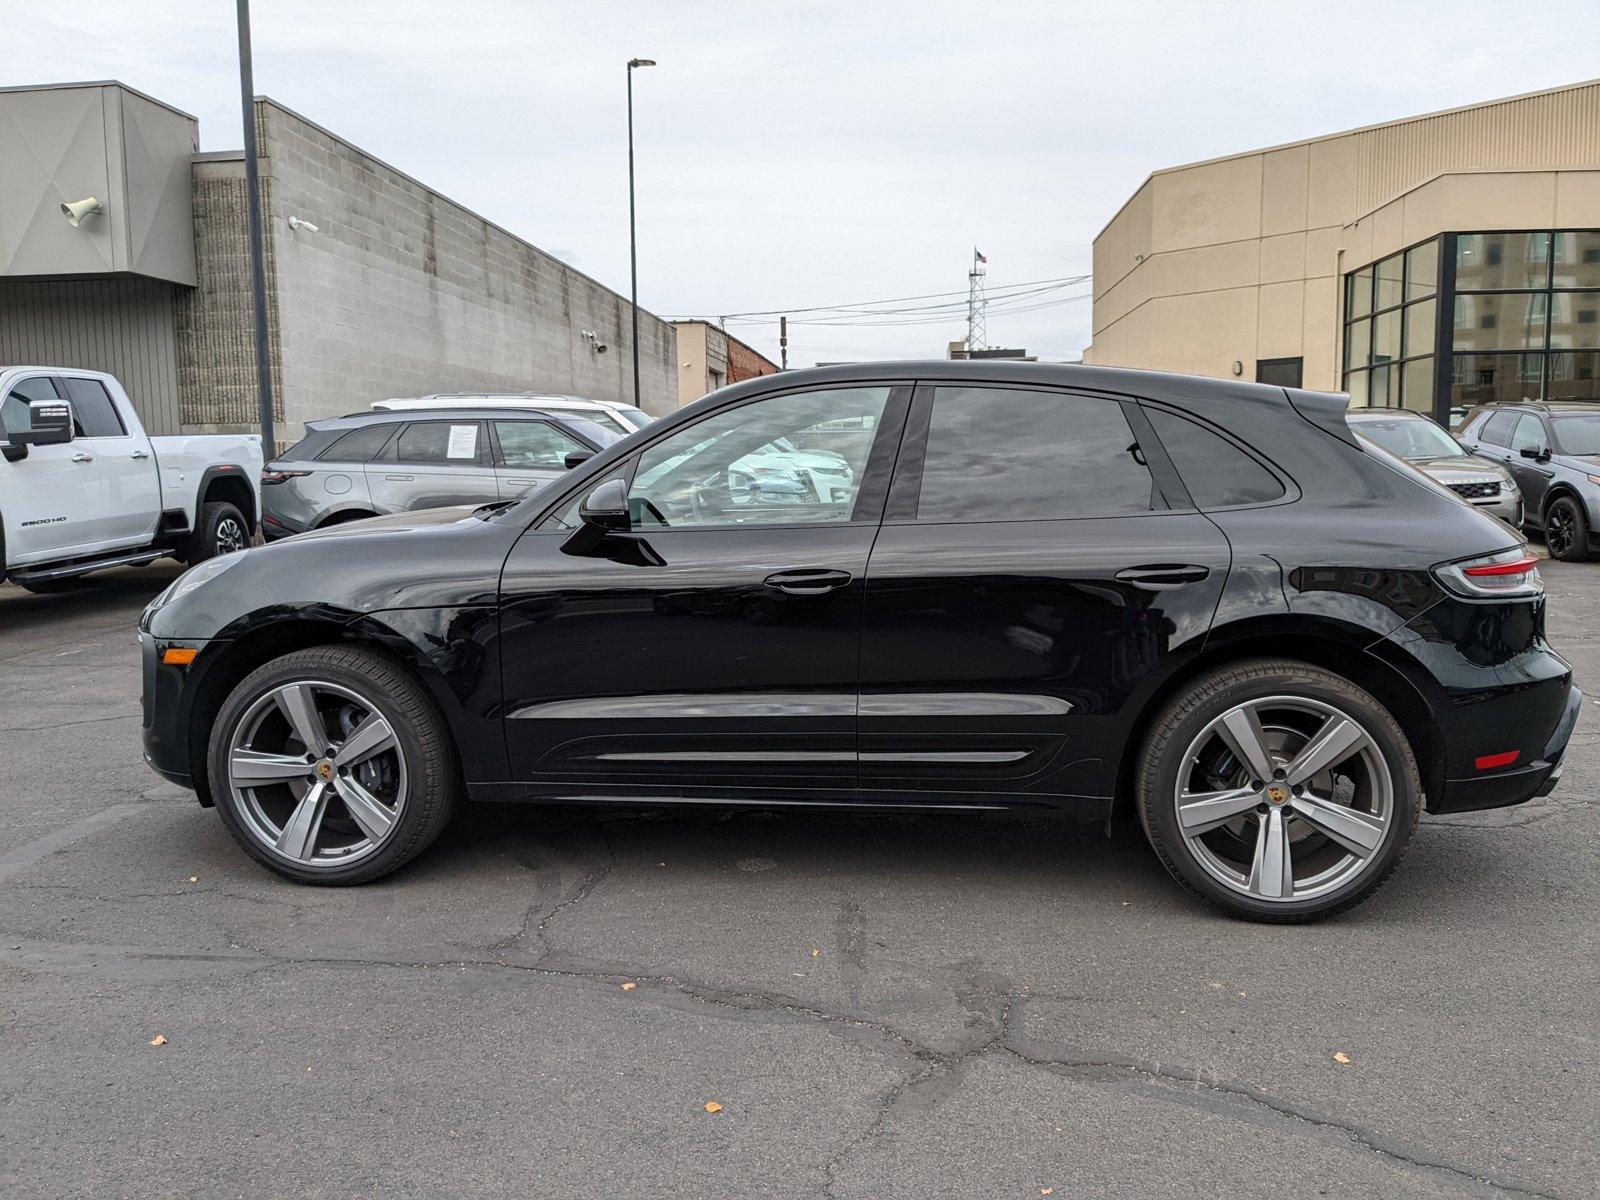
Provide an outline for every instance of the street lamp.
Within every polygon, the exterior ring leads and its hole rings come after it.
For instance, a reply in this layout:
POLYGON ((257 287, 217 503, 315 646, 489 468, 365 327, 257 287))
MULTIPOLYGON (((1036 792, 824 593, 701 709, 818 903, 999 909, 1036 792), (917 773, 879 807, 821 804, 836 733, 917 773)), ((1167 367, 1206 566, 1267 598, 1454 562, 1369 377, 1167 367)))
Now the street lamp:
POLYGON ((641 407, 640 394, 637 276, 637 253, 635 208, 632 74, 635 69, 656 66, 655 60, 634 57, 627 64, 628 150, 631 297, 633 386, 635 407, 641 407))

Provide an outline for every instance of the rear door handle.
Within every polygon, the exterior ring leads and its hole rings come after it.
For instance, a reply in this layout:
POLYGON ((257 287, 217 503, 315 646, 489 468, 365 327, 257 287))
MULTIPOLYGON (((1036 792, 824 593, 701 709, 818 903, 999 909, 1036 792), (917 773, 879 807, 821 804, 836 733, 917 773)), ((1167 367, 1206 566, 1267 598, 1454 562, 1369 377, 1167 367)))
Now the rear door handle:
POLYGON ((800 596, 821 595, 849 584, 853 577, 850 572, 835 569, 815 568, 794 568, 780 571, 766 577, 764 585, 787 594, 800 596))
POLYGON ((407 474, 387 474, 385 477, 387 481, 407 482, 414 481, 414 476, 407 474))
POLYGON ((77 463, 88 463, 93 461, 93 457, 87 453, 81 451, 72 454, 71 461, 77 463))
POLYGON ((1116 579, 1142 589, 1154 591, 1172 590, 1206 579, 1210 573, 1209 567, 1190 564, 1150 564, 1127 568, 1116 573, 1116 579))

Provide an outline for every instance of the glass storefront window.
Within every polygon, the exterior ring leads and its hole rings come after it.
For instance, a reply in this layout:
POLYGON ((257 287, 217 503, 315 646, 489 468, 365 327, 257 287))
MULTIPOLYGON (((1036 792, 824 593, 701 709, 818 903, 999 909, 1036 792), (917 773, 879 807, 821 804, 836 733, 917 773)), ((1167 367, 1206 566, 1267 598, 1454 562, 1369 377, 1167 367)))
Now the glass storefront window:
POLYGON ((1370 360, 1371 338, 1371 319, 1356 321, 1349 325, 1345 365, 1351 369, 1366 366, 1370 360))
POLYGON ((1481 233, 1459 234, 1456 239, 1456 290, 1461 292, 1506 289, 1541 289, 1548 286, 1550 267, 1550 234, 1546 232, 1518 232, 1514 233, 1481 233))
POLYGON ((1398 397, 1390 397, 1391 368, 1386 365, 1372 368, 1370 375, 1368 404, 1375 407, 1388 407, 1393 406, 1398 397))
POLYGON ((1401 303, 1403 299, 1403 256, 1398 254, 1378 262, 1376 269, 1376 293, 1374 305, 1375 311, 1392 307, 1401 303))
POLYGON ((1600 348, 1600 291, 1588 292, 1556 292, 1551 295, 1550 331, 1550 348, 1555 349, 1600 348))
POLYGON ((1351 396, 1350 407, 1362 407, 1368 404, 1368 372, 1362 370, 1348 373, 1345 380, 1345 391, 1351 396))
POLYGON ((1540 354, 1458 354, 1452 355, 1450 405, 1467 407, 1491 402, 1514 402, 1542 399, 1541 383, 1544 356, 1540 354))
POLYGON ((1429 357, 1408 361, 1400 368, 1402 377, 1401 392, 1401 404, 1407 409, 1431 415, 1434 405, 1433 382, 1433 359, 1429 357))
POLYGON ((1436 330, 1436 301, 1430 300, 1408 305, 1404 311, 1403 355, 1408 358, 1433 353, 1436 330))
POLYGON ((1347 282, 1347 319, 1368 316, 1372 310, 1372 291, 1373 269, 1369 267, 1349 275, 1347 282))
POLYGON ((1555 233, 1552 250, 1554 288, 1600 288, 1600 231, 1555 233))
POLYGON ((1600 351, 1554 353, 1550 355, 1547 400, 1600 401, 1600 351))
POLYGON ((1373 333, 1372 356, 1374 364, 1390 362, 1400 357, 1401 313, 1398 309, 1381 314, 1373 318, 1373 333))
POLYGON ((1405 291, 1407 300, 1414 300, 1433 295, 1437 289, 1439 245, 1437 241, 1430 241, 1407 251, 1405 268, 1406 280, 1405 291))
POLYGON ((1539 349, 1545 345, 1547 293, 1523 293, 1458 295, 1455 299, 1452 345, 1457 350, 1484 350, 1539 349))

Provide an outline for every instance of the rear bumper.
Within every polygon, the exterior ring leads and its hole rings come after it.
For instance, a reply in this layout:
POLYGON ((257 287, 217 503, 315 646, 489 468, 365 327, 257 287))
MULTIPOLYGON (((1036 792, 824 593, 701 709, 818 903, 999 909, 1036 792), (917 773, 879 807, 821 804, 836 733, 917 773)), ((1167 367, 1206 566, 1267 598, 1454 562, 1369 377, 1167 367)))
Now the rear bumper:
POLYGON ((1576 686, 1569 686, 1563 713, 1538 758, 1529 764, 1467 778, 1450 779, 1445 782, 1433 810, 1440 812, 1460 812, 1518 805, 1536 797, 1549 794, 1558 785, 1564 766, 1564 755, 1581 710, 1583 695, 1576 686))

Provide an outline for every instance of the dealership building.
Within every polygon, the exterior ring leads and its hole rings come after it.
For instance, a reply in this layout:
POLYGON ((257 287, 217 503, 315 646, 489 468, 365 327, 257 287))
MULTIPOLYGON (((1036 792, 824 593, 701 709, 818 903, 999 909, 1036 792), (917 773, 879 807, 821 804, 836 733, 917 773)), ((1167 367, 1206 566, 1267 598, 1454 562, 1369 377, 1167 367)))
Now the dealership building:
POLYGON ((1093 340, 1084 362, 1224 376, 1351 393, 1352 403, 1406 408, 1444 418, 1474 403, 1525 398, 1600 400, 1600 81, 1592 81, 1156 171, 1094 240, 1093 340))
MULTIPOLYGON (((628 299, 270 99, 255 100, 267 270, 270 359, 278 437, 292 442, 305 420, 358 410, 378 399, 462 390, 559 392, 632 403, 634 392, 628 299)), ((117 82, 0 89, 0 363, 36 363, 111 371, 121 379, 152 433, 259 428, 243 152, 199 153, 196 119, 117 82)), ((679 383, 673 326, 641 310, 639 322, 639 383, 643 407, 659 415, 677 406, 679 383)))

